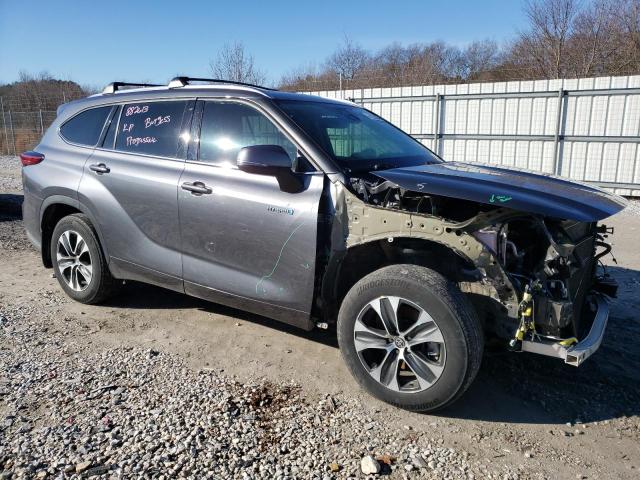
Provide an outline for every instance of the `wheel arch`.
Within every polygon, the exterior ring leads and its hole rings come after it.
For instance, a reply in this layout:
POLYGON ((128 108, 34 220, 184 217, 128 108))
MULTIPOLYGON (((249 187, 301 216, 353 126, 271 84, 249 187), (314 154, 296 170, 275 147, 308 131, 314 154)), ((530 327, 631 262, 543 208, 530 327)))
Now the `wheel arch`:
POLYGON ((431 240, 413 237, 394 237, 391 242, 387 239, 375 239, 354 245, 334 256, 327 268, 323 281, 323 303, 325 307, 325 317, 329 322, 334 321, 346 294, 361 278, 383 267, 395 264, 412 264, 430 268, 453 281, 459 281, 468 280, 476 275, 477 270, 472 261, 459 253, 446 244, 431 240))
POLYGON ((98 224, 89 209, 79 201, 70 197, 59 195, 54 195, 45 199, 40 210, 41 248, 41 255, 44 266, 48 268, 52 268, 51 249, 51 238, 56 225, 62 218, 75 213, 81 213, 87 216, 92 224, 97 234, 106 259, 109 258, 103 238, 98 224))

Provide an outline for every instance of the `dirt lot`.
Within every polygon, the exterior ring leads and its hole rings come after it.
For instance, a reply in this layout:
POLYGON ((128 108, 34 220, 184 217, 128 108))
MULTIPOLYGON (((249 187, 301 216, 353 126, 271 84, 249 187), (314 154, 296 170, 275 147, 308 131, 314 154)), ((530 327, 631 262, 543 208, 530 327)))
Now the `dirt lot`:
POLYGON ((437 415, 414 414, 388 407, 359 390, 343 365, 333 332, 303 332, 273 321, 150 286, 129 283, 118 297, 101 306, 84 306, 67 299, 24 236, 20 219, 20 172, 16 158, 5 157, 0 159, 0 465, 3 478, 88 476, 169 478, 180 476, 219 478, 331 478, 360 477, 360 459, 370 453, 385 462, 383 473, 400 478, 638 478, 640 466, 640 312, 640 215, 637 203, 608 222, 617 229, 613 241, 617 264, 606 260, 621 286, 619 298, 613 305, 608 331, 599 353, 578 369, 534 355, 487 352, 479 375, 471 389, 457 404, 437 415))

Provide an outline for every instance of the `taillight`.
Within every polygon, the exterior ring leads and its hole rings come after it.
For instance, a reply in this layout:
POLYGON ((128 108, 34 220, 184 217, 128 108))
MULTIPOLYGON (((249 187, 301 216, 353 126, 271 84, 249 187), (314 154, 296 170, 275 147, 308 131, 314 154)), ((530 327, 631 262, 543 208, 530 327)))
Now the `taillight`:
POLYGON ((43 161, 45 157, 44 154, 38 152, 32 151, 28 151, 21 154, 20 155, 21 162, 23 166, 35 165, 43 161))

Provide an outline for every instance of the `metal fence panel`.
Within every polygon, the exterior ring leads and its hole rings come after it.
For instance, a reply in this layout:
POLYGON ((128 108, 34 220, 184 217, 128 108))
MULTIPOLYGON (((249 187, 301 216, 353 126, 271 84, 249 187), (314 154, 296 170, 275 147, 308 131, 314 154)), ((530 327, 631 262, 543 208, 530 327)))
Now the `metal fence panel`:
POLYGON ((574 179, 595 183, 623 195, 640 196, 640 75, 631 76, 523 81, 386 88, 368 88, 354 90, 307 92, 331 98, 351 99, 390 121, 448 160, 464 160, 523 168, 539 172, 559 174, 574 179))

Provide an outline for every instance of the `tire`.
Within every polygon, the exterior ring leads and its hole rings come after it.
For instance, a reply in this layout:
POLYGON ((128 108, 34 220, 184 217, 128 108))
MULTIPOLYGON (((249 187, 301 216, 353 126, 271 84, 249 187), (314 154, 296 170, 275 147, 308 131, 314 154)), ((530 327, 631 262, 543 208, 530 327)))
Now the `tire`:
POLYGON ((78 302, 88 304, 97 304, 108 298, 115 289, 115 281, 111 275, 95 230, 88 218, 82 214, 72 214, 61 219, 54 229, 51 240, 51 257, 56 278, 67 295, 78 302))
POLYGON ((481 364, 484 342, 481 326, 473 307, 455 284, 431 269, 414 265, 401 264, 382 268, 364 277, 351 288, 342 302, 337 323, 338 341, 342 355, 351 373, 365 390, 382 401, 407 410, 427 412, 443 408, 458 399, 473 381, 481 364), (393 331, 393 318, 400 319, 395 323, 397 328, 393 331), (387 318, 386 326, 383 317, 387 318))

